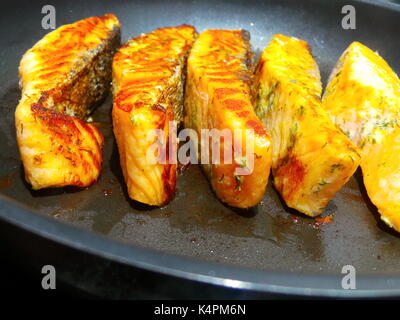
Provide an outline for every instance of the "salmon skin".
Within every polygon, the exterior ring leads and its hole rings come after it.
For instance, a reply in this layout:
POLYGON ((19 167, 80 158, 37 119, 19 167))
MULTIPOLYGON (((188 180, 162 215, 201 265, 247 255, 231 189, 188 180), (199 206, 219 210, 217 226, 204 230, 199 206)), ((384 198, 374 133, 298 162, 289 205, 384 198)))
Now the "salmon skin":
POLYGON ((400 80, 383 58, 359 42, 354 42, 345 50, 331 74, 323 98, 325 107, 338 127, 361 149, 362 158, 361 163, 365 188, 372 202, 380 212, 382 220, 389 226, 400 232, 400 131, 399 127, 400 111, 400 80))
POLYGON ((113 86, 114 102, 112 114, 113 118, 114 132, 118 146, 121 166, 131 199, 150 205, 159 206, 166 204, 173 198, 175 192, 177 164, 168 158, 163 162, 152 162, 147 160, 147 153, 158 138, 164 146, 177 142, 169 139, 171 122, 175 120, 179 124, 182 120, 183 91, 184 87, 186 58, 197 34, 193 27, 186 25, 175 27, 160 28, 148 34, 144 34, 125 43, 115 56, 113 63, 113 86), (153 138, 148 135, 158 129, 163 130, 164 137, 153 138))
POLYGON ((34 189, 69 186, 85 187, 90 185, 98 179, 101 170, 103 138, 95 126, 84 121, 96 105, 104 99, 110 87, 112 57, 120 42, 120 25, 115 15, 107 14, 103 16, 88 18, 69 25, 65 25, 49 33, 24 54, 19 67, 22 96, 15 113, 15 122, 18 146, 25 171, 25 177, 34 189))
POLYGON ((194 129, 201 138, 201 130, 218 130, 219 134, 224 131, 231 135, 230 144, 220 140, 220 158, 212 163, 212 149, 209 158, 202 162, 202 167, 217 197, 223 202, 233 207, 244 208, 255 206, 263 197, 269 176, 271 160, 271 139, 269 133, 255 114, 251 101, 251 79, 253 68, 252 59, 253 55, 250 48, 248 31, 240 30, 207 30, 201 34, 195 43, 188 59, 188 69, 185 98, 185 114, 184 121, 186 127, 194 129), (237 157, 233 154, 230 161, 225 160, 225 151, 232 153, 234 148, 242 143, 241 153, 237 157), (246 174, 238 173, 238 168, 249 169, 246 174), (235 130, 242 134, 235 137, 235 130), (250 147, 254 148, 250 155, 250 147))
POLYGON ((359 165, 360 157, 356 146, 336 127, 323 107, 320 99, 322 91, 319 69, 311 54, 308 44, 304 41, 278 34, 274 36, 268 47, 263 50, 256 70, 254 82, 254 96, 257 114, 271 131, 273 144, 272 159, 272 169, 275 186, 288 206, 310 216, 316 216, 322 213, 325 207, 338 190, 347 182, 359 165))

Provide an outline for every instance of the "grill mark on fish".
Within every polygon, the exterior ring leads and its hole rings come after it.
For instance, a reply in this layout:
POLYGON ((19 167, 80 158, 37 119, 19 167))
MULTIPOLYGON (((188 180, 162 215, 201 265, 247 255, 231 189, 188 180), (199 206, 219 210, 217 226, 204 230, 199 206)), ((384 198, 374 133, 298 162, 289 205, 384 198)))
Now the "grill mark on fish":
POLYGON ((119 149, 121 166, 128 189, 128 193, 131 199, 151 205, 161 206, 171 201, 175 193, 177 164, 170 163, 169 154, 169 122, 175 120, 179 123, 182 119, 183 85, 185 78, 185 71, 186 57, 197 34, 193 27, 186 25, 175 27, 161 28, 128 41, 124 44, 114 58, 113 67, 113 90, 114 96, 113 115, 114 131, 119 149), (164 163, 151 164, 146 158, 146 151, 158 140, 147 141, 146 136, 150 130, 162 129, 166 135, 161 147, 165 152, 164 163))
MULTIPOLYGON (((216 195, 223 202, 231 206, 242 208, 252 207, 260 201, 267 185, 271 162, 270 135, 255 114, 250 99, 250 84, 252 65, 248 58, 252 56, 248 37, 240 30, 207 30, 201 34, 192 49, 188 61, 188 73, 186 85, 185 108, 185 126, 196 130, 200 137, 202 129, 210 129, 229 130, 234 138, 235 129, 243 130, 243 141, 234 140, 229 148, 236 148, 239 144, 243 145, 242 156, 244 156, 242 163, 235 158, 232 164, 224 164, 224 158, 220 159, 220 164, 206 164, 202 165, 203 170, 207 176, 216 195), (254 156, 254 171, 248 175, 236 175, 236 169, 244 167, 249 159, 245 155, 248 142, 245 138, 254 143, 254 153, 250 157, 254 156), (253 137, 246 129, 252 129, 254 133, 253 137)), ((223 145, 221 145, 221 154, 225 154, 223 145)))
POLYGON ((17 139, 25 171, 25 177, 34 189, 72 185, 83 187, 88 186, 97 180, 101 170, 103 138, 95 126, 84 121, 92 111, 105 97, 110 86, 112 57, 120 42, 120 26, 116 17, 110 13, 100 17, 91 17, 60 28, 48 34, 23 55, 20 65, 22 96, 16 112, 17 139), (23 124, 24 130, 18 130, 23 124))

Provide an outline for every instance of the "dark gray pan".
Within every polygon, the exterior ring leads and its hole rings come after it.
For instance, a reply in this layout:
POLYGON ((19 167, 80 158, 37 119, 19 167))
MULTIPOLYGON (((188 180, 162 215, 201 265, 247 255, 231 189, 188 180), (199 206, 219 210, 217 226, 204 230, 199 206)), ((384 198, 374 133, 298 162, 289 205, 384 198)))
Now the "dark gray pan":
MULTIPOLYGON (((47 32, 41 28, 41 8, 46 2, 31 2, 11 1, 0 4, 0 77, 1 81, 0 94, 0 177, 0 216, 2 220, 54 241, 122 263, 173 276, 233 287, 273 292, 307 295, 336 296, 379 296, 400 295, 400 237, 382 224, 376 210, 367 198, 359 172, 335 197, 328 206, 323 215, 333 214, 335 220, 330 224, 318 227, 314 221, 286 208, 270 184, 261 205, 246 212, 237 212, 221 204, 214 196, 198 167, 192 166, 180 175, 176 197, 167 207, 150 209, 128 200, 119 165, 118 155, 110 124, 111 96, 94 114, 94 118, 99 124, 105 136, 104 166, 100 181, 88 189, 78 190, 69 188, 39 191, 33 191, 25 184, 15 140, 14 125, 14 111, 20 95, 17 70, 21 55, 47 32), (357 290, 343 290, 341 286, 343 265, 353 265, 357 272, 357 290)), ((381 54, 396 71, 400 73, 400 7, 390 2, 328 1, 229 1, 204 0, 200 1, 153 2, 105 1, 53 1, 57 11, 57 26, 90 16, 111 12, 116 14, 122 22, 123 40, 158 27, 188 23, 197 27, 199 31, 209 28, 243 28, 251 32, 253 49, 258 53, 276 32, 297 37, 308 41, 319 64, 324 81, 343 50, 354 40, 360 41, 381 54), (346 4, 354 5, 357 13, 356 30, 342 30, 341 25, 341 7, 346 4)))

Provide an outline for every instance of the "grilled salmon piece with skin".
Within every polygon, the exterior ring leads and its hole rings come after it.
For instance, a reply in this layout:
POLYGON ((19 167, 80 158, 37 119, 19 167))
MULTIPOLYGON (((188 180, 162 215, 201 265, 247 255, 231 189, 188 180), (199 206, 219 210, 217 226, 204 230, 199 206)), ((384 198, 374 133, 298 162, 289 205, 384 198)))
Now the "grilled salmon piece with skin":
POLYGON ((326 109, 336 124, 361 150, 362 158, 361 162, 364 184, 371 201, 378 209, 384 222, 391 227, 400 232, 400 132, 399 124, 400 112, 400 80, 384 59, 365 46, 358 42, 354 42, 343 53, 331 75, 323 99, 326 109))
POLYGON ((254 96, 257 114, 271 131, 273 141, 272 162, 272 169, 275 186, 288 206, 310 216, 316 216, 322 213, 325 207, 338 190, 344 185, 353 174, 359 164, 360 158, 357 148, 333 123, 324 109, 320 100, 322 89, 318 67, 311 54, 307 43, 301 40, 281 35, 275 35, 269 45, 262 53, 256 70, 254 82, 254 96))
POLYGON ((151 33, 142 35, 125 43, 115 56, 113 63, 113 84, 114 104, 112 114, 113 118, 114 132, 118 146, 122 170, 128 188, 129 198, 150 205, 160 206, 169 202, 174 197, 176 181, 176 161, 168 158, 168 154, 175 151, 167 149, 169 144, 176 146, 172 133, 170 142, 170 123, 175 120, 178 126, 182 120, 183 86, 185 79, 185 67, 187 55, 197 34, 193 27, 186 25, 175 27, 169 27, 157 29, 151 33), (149 161, 147 154, 157 140, 161 142, 166 153, 166 160, 157 162, 149 161), (157 138, 152 134, 159 129, 163 131, 164 135, 157 138))
POLYGON ((213 155, 210 149, 207 165, 202 159, 202 167, 217 197, 223 202, 233 207, 244 208, 255 206, 263 197, 268 180, 271 162, 271 139, 269 134, 254 112, 251 102, 251 96, 252 54, 249 42, 249 34, 242 30, 207 30, 201 34, 195 43, 188 59, 188 69, 185 98, 185 126, 196 130, 200 138, 202 129, 225 131, 231 134, 230 143, 225 144, 226 140, 220 140, 220 157, 216 156, 219 163, 211 163, 213 155), (225 151, 232 153, 234 148, 239 155, 232 154, 230 162, 225 157, 225 151), (237 168, 250 169, 246 172, 238 172, 237 168), (238 148, 241 143, 243 149, 238 148))
POLYGON ((120 42, 120 26, 116 17, 110 13, 100 17, 92 17, 59 28, 49 33, 23 55, 20 65, 20 83, 22 90, 22 96, 15 113, 15 121, 18 145, 25 172, 26 179, 34 189, 53 187, 74 186, 85 187, 96 181, 101 171, 103 138, 95 126, 84 121, 98 103, 104 99, 110 86, 112 57, 120 42))

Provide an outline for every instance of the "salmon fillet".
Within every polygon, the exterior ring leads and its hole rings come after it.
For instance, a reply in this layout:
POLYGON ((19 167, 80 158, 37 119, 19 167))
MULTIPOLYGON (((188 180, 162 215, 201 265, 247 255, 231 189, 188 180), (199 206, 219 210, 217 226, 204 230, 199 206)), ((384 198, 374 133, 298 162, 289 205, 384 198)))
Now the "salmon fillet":
POLYGON ((310 216, 316 216, 322 213, 325 207, 338 190, 347 182, 359 165, 360 157, 356 147, 333 123, 324 109, 320 99, 322 91, 319 69, 311 54, 308 44, 304 41, 278 34, 274 36, 268 47, 263 50, 256 70, 254 84, 254 96, 257 114, 271 132, 273 144, 272 157, 272 169, 275 186, 288 206, 310 216))
POLYGON ((131 199, 150 205, 160 206, 169 202, 173 197, 175 192, 177 163, 168 158, 170 151, 167 146, 173 143, 176 148, 176 140, 170 139, 170 125, 172 121, 177 121, 177 127, 182 120, 183 93, 185 77, 185 68, 187 55, 197 34, 193 27, 186 25, 175 27, 160 28, 151 33, 142 35, 125 43, 115 56, 113 63, 113 85, 114 103, 112 115, 115 135, 119 151, 121 166, 131 199), (157 140, 164 148, 166 155, 165 161, 149 161, 147 154, 157 140), (157 137, 149 135, 156 130, 162 130, 165 135, 157 137))
POLYGON ((215 157, 216 161, 212 163, 212 150, 210 145, 209 158, 202 162, 202 167, 217 197, 223 202, 233 207, 244 208, 255 206, 263 197, 269 176, 271 160, 271 139, 269 133, 255 114, 251 101, 251 78, 253 69, 251 52, 248 32, 241 30, 207 30, 201 34, 195 43, 188 59, 188 72, 186 85, 185 106, 185 127, 194 129, 200 138, 202 130, 220 130, 214 132, 227 132, 228 139, 221 140, 219 154, 215 157), (240 143, 243 151, 232 155, 230 161, 225 159, 225 150, 231 155, 240 143), (246 172, 238 172, 237 168, 250 169, 246 172))
POLYGON ((84 121, 98 103, 104 99, 110 86, 112 57, 120 42, 120 26, 116 17, 110 13, 100 17, 92 17, 58 28, 48 34, 23 55, 19 68, 22 96, 15 113, 15 120, 17 140, 27 182, 35 189, 73 185, 83 187, 88 186, 97 180, 101 171, 103 138, 96 127, 84 121))
POLYGON ((395 230, 400 231, 400 131, 399 127, 400 107, 400 80, 384 59, 365 46, 358 42, 354 42, 343 53, 331 75, 323 99, 326 109, 336 124, 361 150, 362 157, 361 165, 365 187, 372 202, 378 209, 384 222, 395 230))

